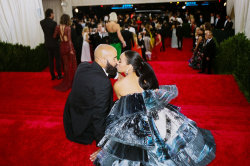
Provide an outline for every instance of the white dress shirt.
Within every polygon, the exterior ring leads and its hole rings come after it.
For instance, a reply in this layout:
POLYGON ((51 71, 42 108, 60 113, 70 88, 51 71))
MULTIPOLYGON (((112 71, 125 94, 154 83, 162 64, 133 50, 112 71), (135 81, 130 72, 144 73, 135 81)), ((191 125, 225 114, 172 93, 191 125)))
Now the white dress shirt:
POLYGON ((216 26, 218 22, 218 18, 216 18, 215 22, 215 26, 216 26))
POLYGON ((211 24, 214 24, 215 23, 214 18, 214 16, 211 16, 210 21, 211 24))
POLYGON ((224 26, 225 28, 228 21, 227 19, 224 24, 224 26))

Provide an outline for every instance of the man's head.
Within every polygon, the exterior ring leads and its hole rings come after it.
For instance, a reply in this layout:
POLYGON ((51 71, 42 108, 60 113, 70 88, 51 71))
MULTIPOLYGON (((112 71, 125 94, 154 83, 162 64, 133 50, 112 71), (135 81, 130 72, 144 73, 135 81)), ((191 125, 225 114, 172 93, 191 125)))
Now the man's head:
POLYGON ((98 32, 102 32, 102 25, 103 24, 99 23, 97 28, 98 32))
POLYGON ((95 60, 102 68, 104 68, 109 75, 116 75, 117 71, 116 67, 117 65, 117 53, 116 49, 112 46, 105 44, 99 44, 95 50, 94 54, 95 60))
POLYGON ((45 12, 45 17, 48 18, 54 19, 54 15, 53 10, 49 8, 49 10, 48 8, 45 12))
POLYGON ((206 41, 207 39, 211 39, 213 36, 212 32, 210 30, 206 30, 205 33, 205 37, 206 41))

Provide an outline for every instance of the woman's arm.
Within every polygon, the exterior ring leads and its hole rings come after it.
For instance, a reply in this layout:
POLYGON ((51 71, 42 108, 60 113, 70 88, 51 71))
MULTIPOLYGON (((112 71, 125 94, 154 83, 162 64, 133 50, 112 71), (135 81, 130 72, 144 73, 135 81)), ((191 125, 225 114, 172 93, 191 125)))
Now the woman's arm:
POLYGON ((120 31, 120 25, 118 24, 116 25, 117 33, 118 37, 121 42, 124 48, 125 46, 126 48, 126 43, 123 38, 120 31))
POLYGON ((56 26, 53 36, 53 38, 57 38, 57 36, 59 32, 60 28, 59 30, 59 26, 56 26))
POLYGON ((73 45, 71 39, 71 29, 68 25, 68 31, 67 36, 69 43, 70 50, 70 54, 74 54, 73 49, 74 51, 73 45))
POLYGON ((158 34, 159 41, 155 44, 157 45, 161 43, 161 35, 158 34))
POLYGON ((88 33, 86 33, 86 37, 85 41, 87 41, 89 43, 90 42, 88 33))

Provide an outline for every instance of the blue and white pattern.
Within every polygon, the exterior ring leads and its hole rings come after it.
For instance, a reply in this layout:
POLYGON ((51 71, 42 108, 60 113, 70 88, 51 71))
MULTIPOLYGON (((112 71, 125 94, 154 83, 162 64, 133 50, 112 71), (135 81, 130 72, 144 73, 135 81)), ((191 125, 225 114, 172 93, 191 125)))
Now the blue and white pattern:
POLYGON ((216 146, 212 135, 210 131, 203 129, 197 127, 195 122, 189 119, 180 113, 180 108, 168 103, 179 94, 176 85, 166 85, 157 90, 147 90, 142 93, 137 93, 121 97, 121 99, 116 102, 107 118, 107 125, 104 138, 98 144, 102 149, 94 163, 101 166, 152 166, 201 166, 206 165, 212 161, 215 157, 216 146))

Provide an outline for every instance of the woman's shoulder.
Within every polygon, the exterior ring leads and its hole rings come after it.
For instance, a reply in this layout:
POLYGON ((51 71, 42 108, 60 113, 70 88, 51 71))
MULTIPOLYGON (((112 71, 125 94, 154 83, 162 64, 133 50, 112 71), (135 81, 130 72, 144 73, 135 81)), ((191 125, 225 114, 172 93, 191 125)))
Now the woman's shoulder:
POLYGON ((121 77, 123 78, 120 78, 116 81, 114 85, 114 89, 118 89, 117 90, 121 87, 122 87, 122 86, 126 81, 126 77, 121 77))

